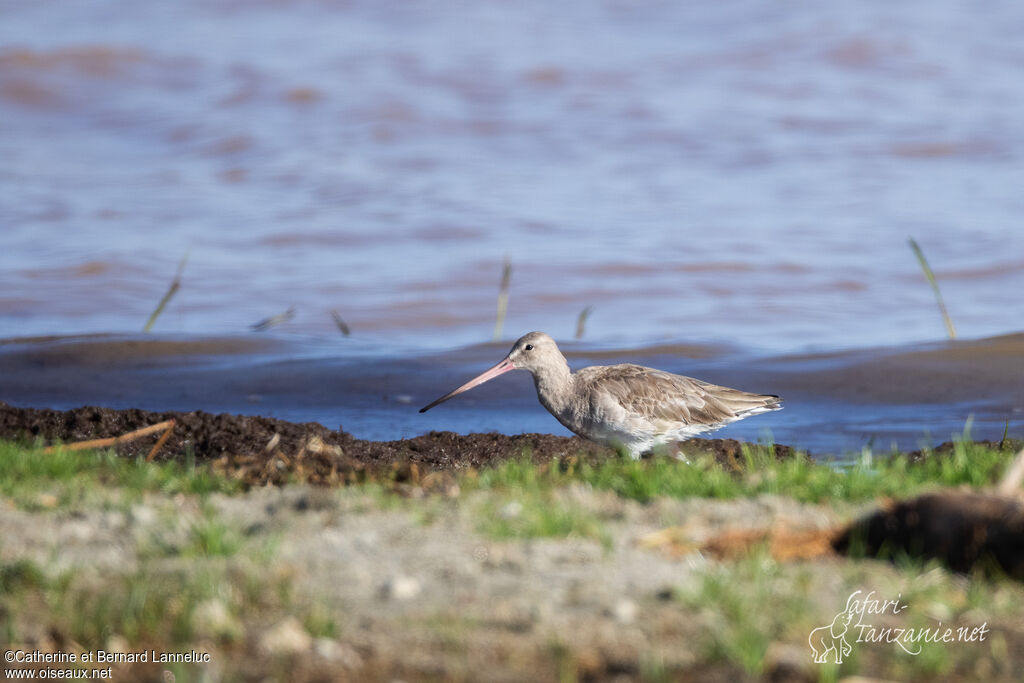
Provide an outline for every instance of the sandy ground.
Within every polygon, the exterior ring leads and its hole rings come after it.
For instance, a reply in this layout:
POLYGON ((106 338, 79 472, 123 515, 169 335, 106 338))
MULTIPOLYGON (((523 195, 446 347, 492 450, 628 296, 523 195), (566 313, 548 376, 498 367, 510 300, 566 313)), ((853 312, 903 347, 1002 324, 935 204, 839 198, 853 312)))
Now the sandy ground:
MULTIPOLYGON (((296 592, 290 606, 252 618, 228 595, 203 609, 224 616, 208 630, 235 632, 237 646, 225 648, 214 639, 199 639, 216 654, 207 674, 255 680, 262 664, 251 666, 269 652, 291 656, 306 681, 328 674, 355 678, 401 676, 455 680, 554 680, 567 668, 581 675, 634 677, 657 671, 700 673, 703 679, 732 678, 735 666, 703 664, 700 649, 701 619, 681 608, 677 596, 698 591, 712 561, 696 552, 680 558, 640 545, 640 539, 667 526, 684 525, 696 543, 725 526, 759 526, 782 520, 805 527, 830 527, 840 516, 834 511, 774 497, 728 502, 662 500, 645 506, 584 489, 569 489, 559 494, 568 503, 597 515, 606 526, 608 538, 496 540, 478 532, 475 516, 485 501, 471 497, 455 502, 440 498, 388 510, 355 489, 258 488, 242 496, 215 496, 210 502, 217 517, 244 537, 244 550, 222 562, 243 566, 264 547, 274 546, 273 558, 251 571, 289 578, 296 592), (315 606, 336 623, 337 637, 311 637, 295 617, 315 606)), ((184 543, 189 529, 202 514, 194 501, 151 496, 126 511, 88 510, 52 514, 0 509, 0 524, 5 530, 2 556, 29 558, 55 573, 74 570, 107 582, 138 572, 151 548, 184 543)), ((836 580, 827 562, 801 569, 822 589, 836 580)), ((45 618, 28 640, 44 644, 50 636, 45 618)), ((505 504, 498 514, 516 516, 515 501, 505 504)), ((834 610, 831 599, 823 601, 822 615, 834 610)), ((154 675, 142 666, 131 675, 154 675)))
MULTIPOLYGON (((835 528, 864 514, 873 504, 807 504, 776 496, 731 500, 658 498, 646 505, 577 484, 556 490, 546 504, 578 515, 592 525, 557 539, 495 533, 495 524, 515 525, 532 504, 513 491, 461 491, 407 486, 386 492, 374 487, 269 486, 267 441, 279 434, 275 452, 308 451, 310 468, 365 473, 370 468, 460 469, 497 462, 528 445, 539 458, 570 452, 584 442, 556 437, 434 434, 393 443, 361 442, 318 426, 194 413, 174 415, 181 426, 161 457, 174 457, 189 448, 199 457, 238 467, 255 486, 243 494, 200 497, 154 494, 126 502, 115 490, 60 508, 43 501, 32 511, 0 499, 0 560, 7 568, 28 560, 65 588, 68 598, 49 596, 38 606, 18 604, 5 615, 23 649, 168 649, 132 636, 133 622, 117 615, 139 600, 158 603, 159 620, 184 619, 190 648, 211 653, 209 663, 169 666, 117 664, 114 680, 303 681, 354 680, 602 680, 801 681, 851 673, 910 680, 1015 680, 1024 666, 1024 625, 1019 610, 1024 590, 1018 582, 969 579, 933 565, 903 567, 872 560, 850 560, 828 553, 780 561, 762 548, 724 558, 708 548, 715 539, 780 528, 796 533, 835 528), (880 623, 898 627, 940 621, 953 626, 988 626, 987 641, 933 646, 920 655, 910 656, 891 643, 858 643, 845 668, 828 670, 813 662, 807 638, 814 629, 831 622, 856 590, 904 601, 909 612, 879 616, 880 623), (230 547, 197 553, 190 549, 202 529, 230 547), (87 647, 73 638, 75 628, 91 636, 87 647), (206 587, 197 593, 180 576, 206 587)), ((118 434, 169 416, 138 411, 27 411, 0 405, 0 437, 42 436, 73 440, 118 434)), ((728 462, 737 447, 725 442, 711 446, 728 462)), ((607 451, 591 451, 585 457, 606 457, 607 451)))
MULTIPOLYGON (((764 553, 725 561, 696 548, 724 532, 767 528, 822 529, 859 514, 861 507, 808 505, 773 496, 731 501, 661 499, 645 505, 579 487, 559 491, 556 501, 597 516, 607 533, 603 538, 496 539, 480 531, 480 513, 492 503, 481 494, 385 502, 359 488, 332 489, 265 486, 237 496, 214 496, 202 506, 195 499, 151 495, 123 510, 95 507, 54 512, 27 512, 0 505, 4 561, 27 557, 53 574, 75 575, 75 581, 118 596, 122 585, 145 575, 150 583, 174 571, 223 571, 232 580, 193 609, 190 618, 196 650, 211 652, 211 662, 176 670, 188 680, 708 680, 817 680, 822 668, 812 662, 806 638, 813 628, 830 622, 855 590, 902 597, 917 617, 881 617, 899 626, 938 614, 951 624, 976 625, 986 621, 992 633, 987 644, 950 644, 958 658, 975 645, 979 652, 943 680, 969 680, 982 672, 991 680, 1014 680, 1024 662, 1024 626, 1015 607, 1024 593, 1014 584, 993 588, 995 608, 982 611, 956 604, 968 583, 937 568, 913 576, 886 563, 823 557, 810 561, 776 562, 764 553), (199 560, 169 550, 186 546, 190 528, 213 516, 243 540, 235 553, 199 560), (756 647, 751 638, 769 646, 758 673, 722 656, 733 648, 756 647), (689 551, 649 542, 669 527, 693 543, 689 551), (993 665, 989 642, 1009 647, 993 665), (257 585, 255 599, 241 594, 246 583, 257 585), (287 599, 267 596, 287 585, 287 599), (330 629, 318 631, 309 624, 330 623, 330 629)), ((900 660, 911 659, 890 643, 857 643, 863 673, 900 671, 900 660)), ((43 613, 18 626, 29 647, 75 646, 60 642, 59 618, 43 613)), ((163 666, 115 665, 115 680, 166 680, 163 666)), ((113 631, 101 643, 107 650, 138 650, 140 645, 113 631)), ((519 514, 514 496, 501 504, 496 514, 513 517, 519 514)), ((931 679, 910 661, 908 679, 931 679)))

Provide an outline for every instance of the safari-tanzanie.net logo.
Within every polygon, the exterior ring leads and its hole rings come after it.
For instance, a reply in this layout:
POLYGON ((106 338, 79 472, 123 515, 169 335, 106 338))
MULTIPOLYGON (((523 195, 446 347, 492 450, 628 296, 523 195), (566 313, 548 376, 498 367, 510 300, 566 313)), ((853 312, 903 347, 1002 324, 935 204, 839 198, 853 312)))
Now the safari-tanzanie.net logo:
POLYGON ((878 624, 878 619, 884 615, 903 616, 908 607, 899 593, 895 600, 876 598, 874 590, 863 595, 863 590, 856 590, 849 596, 845 609, 837 614, 830 624, 824 625, 811 631, 808 641, 815 662, 841 664, 851 652, 854 643, 877 643, 894 644, 910 655, 919 655, 925 643, 983 642, 990 630, 985 622, 979 626, 946 626, 940 621, 929 627, 905 627, 878 624))

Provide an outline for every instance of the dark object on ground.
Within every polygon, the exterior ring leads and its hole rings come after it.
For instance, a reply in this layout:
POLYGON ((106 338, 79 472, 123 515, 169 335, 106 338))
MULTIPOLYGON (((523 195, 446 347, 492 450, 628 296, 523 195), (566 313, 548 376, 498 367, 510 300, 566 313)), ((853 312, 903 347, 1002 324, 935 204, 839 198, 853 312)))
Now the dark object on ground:
POLYGON ((921 559, 937 559, 954 571, 966 573, 975 570, 987 573, 1004 574, 1024 581, 1024 506, 1015 498, 971 493, 952 492, 928 494, 908 500, 896 501, 855 522, 835 539, 833 546, 840 554, 874 556, 892 559, 902 554, 921 559))
MULTIPOLYGON (((317 423, 294 423, 265 417, 193 412, 150 412, 138 409, 117 410, 97 407, 84 407, 66 411, 14 407, 0 402, 0 438, 14 440, 42 439, 48 444, 118 436, 136 429, 170 419, 177 421, 172 435, 160 451, 160 459, 180 459, 192 453, 197 460, 219 460, 229 466, 252 468, 272 462, 281 473, 280 477, 265 473, 261 478, 275 482, 298 469, 314 483, 331 483, 352 478, 346 475, 367 471, 373 472, 414 465, 421 472, 487 467, 528 454, 538 463, 569 455, 598 459, 612 456, 613 451, 579 438, 539 434, 506 435, 494 433, 462 435, 450 432, 436 432, 397 441, 370 441, 358 439, 343 431, 333 431, 317 423), (306 459, 302 468, 296 460, 306 459)), ((743 466, 742 444, 732 439, 692 439, 684 446, 688 454, 710 453, 720 462, 735 469, 743 466)), ((149 440, 120 444, 116 451, 125 456, 145 455, 152 446, 149 440)), ((792 447, 775 445, 775 455, 779 458, 793 457, 792 447)))
MULTIPOLYGON (((946 441, 932 449, 916 450, 907 453, 908 462, 915 463, 921 462, 929 458, 937 457, 942 458, 954 455, 958 444, 952 441, 946 441)), ((998 441, 992 440, 972 440, 971 443, 993 450, 1002 451, 1017 451, 1024 445, 1020 439, 1011 438, 998 441)))

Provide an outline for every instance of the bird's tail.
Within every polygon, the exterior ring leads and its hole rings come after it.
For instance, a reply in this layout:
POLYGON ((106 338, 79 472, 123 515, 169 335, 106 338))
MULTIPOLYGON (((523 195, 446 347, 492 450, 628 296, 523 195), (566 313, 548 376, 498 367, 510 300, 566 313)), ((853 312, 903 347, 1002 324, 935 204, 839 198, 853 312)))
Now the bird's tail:
POLYGON ((734 398, 732 401, 732 407, 737 417, 746 417, 766 412, 780 410, 783 406, 782 404, 783 400, 780 396, 772 395, 744 394, 741 398, 734 398))

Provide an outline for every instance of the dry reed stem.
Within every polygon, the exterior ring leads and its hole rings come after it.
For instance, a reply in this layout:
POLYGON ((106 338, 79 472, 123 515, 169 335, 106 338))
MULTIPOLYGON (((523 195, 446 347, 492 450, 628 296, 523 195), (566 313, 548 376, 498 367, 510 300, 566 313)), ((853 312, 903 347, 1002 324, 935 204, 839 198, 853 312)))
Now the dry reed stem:
POLYGON ((257 331, 264 331, 280 325, 291 320, 295 314, 295 308, 292 306, 282 313, 266 318, 250 326, 250 329, 257 331))
POLYGON ((350 336, 351 331, 348 325, 346 324, 337 311, 332 309, 330 312, 335 324, 341 333, 346 337, 350 336))
POLYGON ((41 453, 53 453, 60 449, 74 451, 109 447, 134 440, 163 430, 167 433, 158 443, 159 447, 175 424, 175 420, 171 419, 166 421, 138 429, 116 437, 88 440, 46 447, 41 453))
POLYGON ((950 339, 956 339, 956 331, 952 321, 949 315, 940 292, 937 280, 928 263, 921 248, 913 238, 909 238, 909 244, 916 256, 927 280, 928 280, 932 287, 950 339))
POLYGON ((146 457, 146 462, 151 462, 161 448, 169 438, 173 430, 175 424, 175 420, 169 420, 170 424, 162 435, 154 445, 146 457))
POLYGON ((182 274, 189 255, 187 250, 179 264, 175 275, 167 291, 162 298, 155 309, 151 314, 144 327, 143 332, 149 332, 166 306, 180 288, 182 274))
POLYGON ((579 340, 583 337, 585 329, 586 322, 593 309, 593 305, 587 305, 581 312, 578 317, 576 326, 575 339, 579 340))
POLYGON ((504 260, 498 299, 496 322, 493 337, 493 341, 497 342, 501 340, 504 320, 507 312, 508 297, 512 267, 507 255, 504 260))

